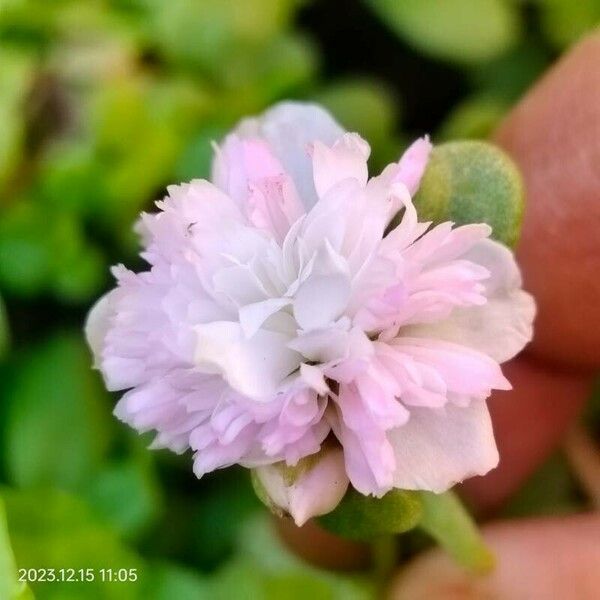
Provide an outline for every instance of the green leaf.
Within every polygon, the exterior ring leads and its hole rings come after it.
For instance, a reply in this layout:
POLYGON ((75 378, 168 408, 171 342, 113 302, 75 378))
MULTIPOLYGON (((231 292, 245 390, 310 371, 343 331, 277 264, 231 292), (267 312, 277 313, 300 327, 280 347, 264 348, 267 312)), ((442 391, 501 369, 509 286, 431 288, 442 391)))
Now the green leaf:
POLYGON ((3 358, 8 348, 10 341, 10 336, 9 325, 5 307, 1 297, 0 300, 0 359, 3 358))
POLYGON ((405 532, 415 527, 420 522, 422 509, 420 498, 415 492, 400 490, 392 490, 381 498, 376 498, 363 495, 351 488, 336 509, 318 519, 321 525, 332 532, 341 536, 353 539, 370 539, 385 535, 405 532))
POLYGON ((101 289, 107 275, 107 267, 103 255, 94 247, 86 244, 76 253, 57 261, 52 284, 52 288, 56 296, 65 303, 78 303, 97 296, 101 289))
POLYGON ((152 38, 168 59, 186 66, 205 69, 212 72, 217 68, 226 71, 229 55, 241 46, 251 50, 254 46, 263 44, 279 32, 288 24, 296 2, 292 0, 246 0, 242 2, 224 2, 220 0, 173 0, 166 2, 159 0, 146 0, 150 8, 152 38))
POLYGON ((197 134, 188 144, 181 155, 175 169, 175 180, 180 181, 189 181, 196 178, 209 178, 210 172, 214 151, 212 147, 211 142, 220 140, 227 132, 224 128, 215 126, 208 126, 197 134))
POLYGON ((441 494, 435 494, 431 492, 418 492, 422 504, 423 512, 419 526, 430 535, 461 565, 474 572, 483 573, 490 571, 494 565, 494 556, 484 542, 475 524, 467 511, 453 492, 448 492, 441 494))
POLYGON ((536 0, 539 5, 541 26, 548 39, 557 47, 562 49, 577 40, 600 24, 600 0, 556 0, 536 0))
POLYGON ((93 569, 95 574, 95 582, 32 583, 33 592, 40 600, 49 599, 139 600, 139 592, 146 574, 143 563, 137 555, 121 543, 110 529, 96 520, 87 506, 78 499, 68 494, 56 490, 39 488, 35 490, 2 490, 1 494, 5 502, 8 526, 18 568, 93 569), (100 569, 123 569, 137 569, 138 582, 119 583, 101 581, 100 569))
POLYGON ((3 289, 10 293, 25 297, 30 297, 40 292, 47 285, 50 278, 52 255, 48 240, 48 223, 34 203, 19 198, 19 201, 9 207, 0 217, 0 283, 3 289))
POLYGON ((198 575, 195 571, 175 565, 162 563, 152 566, 151 573, 147 579, 146 587, 142 596, 144 600, 213 600, 212 592, 209 579, 198 575))
POLYGON ((19 486, 57 485, 69 489, 79 488, 95 471, 105 455, 110 439, 112 422, 106 396, 96 374, 91 371, 89 353, 82 340, 72 334, 59 334, 34 348, 16 362, 11 380, 4 388, 2 401, 8 404, 4 458, 10 479, 19 486))
POLYGON ((497 98, 487 95, 477 96, 466 99, 453 108, 443 123, 437 135, 441 140, 465 139, 485 139, 490 135, 504 115, 508 108, 507 103, 497 98))
POLYGON ((263 600, 303 600, 307 598, 321 598, 331 600, 371 600, 374 596, 373 583, 364 577, 332 573, 312 567, 289 552, 277 537, 271 519, 261 516, 245 522, 240 531, 237 555, 222 569, 217 573, 212 583, 213 598, 217 600, 229 600, 233 598, 259 598, 263 600))
POLYGON ((92 508, 118 533, 124 538, 129 539, 140 537, 156 519, 162 510, 163 501, 162 494, 151 457, 145 448, 140 443, 130 457, 103 465, 85 490, 84 495, 92 508))
POLYGON ((194 555, 199 563, 206 569, 211 569, 230 556, 233 551, 238 533, 239 525, 260 508, 260 504, 254 493, 245 469, 231 469, 225 472, 216 473, 205 483, 202 494, 198 496, 193 513, 187 516, 188 526, 193 532, 194 555), (210 544, 206 544, 207 539, 213 540, 210 544))
POLYGON ((501 516, 507 518, 518 518, 530 516, 551 515, 555 516, 568 514, 585 510, 585 501, 582 496, 565 457, 562 453, 556 453, 534 472, 522 486, 510 499, 507 505, 503 508, 501 516))
POLYGON ((6 522, 6 517, 3 500, 0 497, 0 598, 8 600, 33 600, 33 595, 26 584, 17 580, 17 569, 14 556, 11 545, 6 522))
POLYGON ((492 237, 509 246, 514 246, 519 238, 523 209, 523 187, 520 175, 512 160, 498 148, 491 144, 479 141, 460 141, 447 143, 435 146, 415 200, 415 204, 421 220, 435 222, 452 221, 458 225, 485 222, 493 228, 492 237))
POLYGON ((513 3, 502 0, 366 0, 389 27, 417 49, 432 56, 460 63, 475 63, 487 61, 499 55, 514 45, 520 36, 522 27, 519 10, 513 3))
POLYGON ((553 58, 548 49, 532 39, 527 39, 509 52, 503 54, 492 61, 475 67, 470 76, 472 87, 482 91, 477 94, 485 94, 511 105, 515 103, 529 88, 540 75, 547 69, 553 58))
MULTIPOLYGON (((25 120, 21 105, 32 84, 34 75, 34 63, 31 56, 11 48, 0 45, 0 122, 2 126, 2 131, 0 137, 0 191, 13 172, 16 166, 22 157, 25 134, 25 120)), ((3 9, 0 2, 0 14, 3 9)))

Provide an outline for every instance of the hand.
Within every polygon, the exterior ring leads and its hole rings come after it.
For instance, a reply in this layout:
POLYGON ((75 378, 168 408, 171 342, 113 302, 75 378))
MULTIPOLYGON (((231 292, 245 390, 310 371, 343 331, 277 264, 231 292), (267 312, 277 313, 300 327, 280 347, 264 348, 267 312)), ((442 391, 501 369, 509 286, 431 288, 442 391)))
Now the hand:
MULTIPOLYGON (((518 254, 527 289, 535 295, 539 309, 534 340, 526 353, 505 367, 515 390, 495 395, 490 402, 501 459, 500 466, 485 477, 472 479, 462 486, 462 493, 481 511, 492 511, 517 489, 560 440, 589 395, 592 374, 600 368, 600 69, 600 32, 582 41, 545 76, 512 112, 496 134, 496 141, 512 155, 523 171, 527 190, 527 206, 518 254)), ((484 528, 485 537, 498 556, 498 568, 488 577, 476 579, 465 574, 438 549, 414 560, 391 587, 390 598, 399 599, 497 598, 502 599, 597 598, 600 587, 600 513, 561 518, 495 523, 484 528)))

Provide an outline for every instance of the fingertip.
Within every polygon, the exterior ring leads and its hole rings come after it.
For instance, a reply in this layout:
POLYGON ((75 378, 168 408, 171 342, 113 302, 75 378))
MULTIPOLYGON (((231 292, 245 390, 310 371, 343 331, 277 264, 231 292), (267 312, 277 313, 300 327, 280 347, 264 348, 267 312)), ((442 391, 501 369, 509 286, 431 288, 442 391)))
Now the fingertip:
POLYGON ((559 518, 549 518, 499 522, 485 527, 483 531, 486 542, 496 554, 496 568, 491 574, 484 576, 474 576, 463 570, 440 550, 434 550, 419 557, 399 573, 392 583, 388 596, 392 600, 449 600, 493 598, 499 600, 523 600, 533 598, 577 598, 582 600, 596 598, 600 585, 600 543, 600 514, 590 514, 559 518))
POLYGON ((497 132, 495 139, 515 160, 523 173, 526 191, 526 206, 521 238, 517 252, 524 276, 525 286, 535 296, 538 306, 535 336, 530 349, 535 355, 554 364, 591 371, 600 367, 600 237, 600 98, 600 30, 579 42, 533 87, 509 114, 497 132))

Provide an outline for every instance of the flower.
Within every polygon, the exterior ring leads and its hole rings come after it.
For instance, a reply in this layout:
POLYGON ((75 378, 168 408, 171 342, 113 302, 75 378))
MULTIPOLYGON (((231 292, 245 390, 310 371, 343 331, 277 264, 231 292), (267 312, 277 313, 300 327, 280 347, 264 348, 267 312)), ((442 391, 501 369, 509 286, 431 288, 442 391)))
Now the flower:
POLYGON ((368 179, 369 145, 357 134, 344 132, 328 113, 314 104, 280 103, 258 118, 243 120, 216 150, 212 181, 201 180, 170 187, 156 214, 143 214, 139 226, 149 270, 136 274, 119 265, 113 269, 118 285, 93 307, 86 326, 88 339, 109 390, 126 390, 114 414, 140 432, 155 430, 154 447, 193 451, 196 476, 237 463, 259 470, 261 480, 273 482, 271 465, 295 465, 313 455, 329 460, 321 476, 307 477, 301 503, 270 485, 275 504, 296 513, 298 522, 333 509, 341 497, 337 492, 318 494, 334 478, 340 491, 348 480, 360 493, 381 496, 393 488, 443 491, 469 476, 484 474, 497 465, 498 457, 486 401, 492 390, 511 389, 499 365, 519 352, 531 337, 535 302, 521 287, 521 276, 510 250, 489 238, 492 229, 486 224, 463 225, 419 223, 411 198, 417 190, 432 147, 426 138, 415 141, 398 162, 390 165, 378 176, 368 179), (318 453, 326 440, 343 452, 343 462, 318 453))
POLYGON ((348 478, 345 472, 343 452, 340 447, 329 447, 323 449, 318 453, 301 460, 293 467, 278 463, 262 466, 255 469, 255 487, 263 500, 276 514, 293 516, 297 525, 301 526, 313 516, 325 514, 337 506, 344 496, 348 487, 348 478))

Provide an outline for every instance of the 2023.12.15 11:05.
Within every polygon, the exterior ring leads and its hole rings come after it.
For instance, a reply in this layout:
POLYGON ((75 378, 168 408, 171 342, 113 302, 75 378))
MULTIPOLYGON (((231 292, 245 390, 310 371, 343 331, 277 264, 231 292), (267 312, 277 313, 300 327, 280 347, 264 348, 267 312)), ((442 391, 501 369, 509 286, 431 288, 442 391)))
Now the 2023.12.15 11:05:
POLYGON ((22 568, 18 570, 18 578, 20 582, 30 583, 35 582, 58 582, 67 583, 71 582, 76 583, 100 581, 101 582, 136 582, 138 578, 137 568, 39 568, 22 568))

